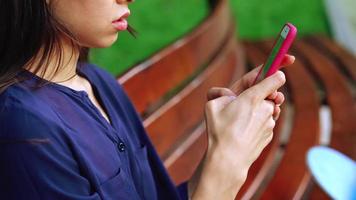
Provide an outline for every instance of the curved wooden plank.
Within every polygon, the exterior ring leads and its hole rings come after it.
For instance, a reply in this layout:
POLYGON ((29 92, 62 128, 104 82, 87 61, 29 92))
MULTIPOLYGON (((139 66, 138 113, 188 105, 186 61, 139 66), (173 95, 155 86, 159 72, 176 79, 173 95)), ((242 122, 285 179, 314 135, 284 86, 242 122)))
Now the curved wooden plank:
POLYGON ((343 48, 334 41, 333 41, 329 38, 325 36, 311 36, 307 38, 306 37, 307 42, 312 44, 316 48, 320 51, 324 53, 326 57, 330 58, 341 64, 337 64, 339 68, 346 72, 346 77, 350 77, 351 81, 355 83, 356 79, 356 57, 351 54, 350 52, 343 48))
POLYGON ((208 145, 206 129, 205 128, 205 123, 202 123, 185 141, 180 147, 175 150, 165 161, 164 163, 173 181, 178 185, 183 182, 189 180, 198 166, 206 151, 208 145))
MULTIPOLYGON (((268 184, 264 192, 261 197, 261 199, 301 199, 310 183, 311 177, 309 172, 305 164, 305 160, 306 152, 313 146, 319 144, 320 139, 319 116, 319 106, 320 100, 318 96, 317 89, 312 77, 308 72, 304 63, 303 64, 298 58, 295 62, 294 66, 286 68, 285 71, 288 82, 289 90, 294 106, 294 117, 292 130, 289 141, 286 146, 282 159, 272 179, 268 184)), ((267 44, 261 44, 261 48, 265 48, 266 52, 270 49, 271 43, 267 44)))
POLYGON ((326 57, 311 45, 303 41, 297 44, 298 49, 301 49, 300 53, 310 62, 310 66, 316 73, 318 75, 324 86, 326 91, 326 100, 331 109, 332 115, 332 133, 330 146, 342 152, 355 160, 356 156, 356 110, 354 106, 354 101, 351 90, 349 88, 346 79, 338 69, 337 64, 327 57, 326 57))
POLYGON ((229 31, 229 27, 232 22, 227 0, 219 0, 216 6, 209 17, 199 26, 193 31, 154 55, 142 63, 134 67, 117 79, 123 86, 128 95, 133 102, 137 111, 142 114, 153 104, 159 100, 162 96, 179 84, 195 71, 202 65, 208 63, 214 55, 218 54, 222 44, 226 38, 229 31))

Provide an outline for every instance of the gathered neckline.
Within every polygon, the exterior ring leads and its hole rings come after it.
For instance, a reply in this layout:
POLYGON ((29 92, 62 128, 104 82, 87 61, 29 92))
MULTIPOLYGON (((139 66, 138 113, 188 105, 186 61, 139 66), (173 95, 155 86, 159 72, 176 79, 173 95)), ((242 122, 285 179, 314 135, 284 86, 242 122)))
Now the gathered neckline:
MULTIPOLYGON (((24 75, 33 79, 36 81, 40 81, 46 83, 46 85, 53 87, 65 92, 69 92, 74 94, 82 96, 83 95, 88 95, 88 93, 86 91, 82 90, 76 90, 64 85, 45 79, 25 69, 24 69, 19 73, 22 75, 24 75)), ((91 85, 93 84, 85 73, 84 66, 87 64, 85 63, 78 63, 77 66, 76 70, 77 74, 83 77, 89 81, 91 85)))
MULTIPOLYGON (((113 115, 110 110, 107 106, 109 105, 105 102, 107 101, 103 95, 98 91, 97 87, 94 83, 94 82, 88 74, 86 74, 85 67, 86 69, 88 63, 86 63, 78 62, 76 70, 77 74, 82 77, 86 79, 90 84, 92 88, 94 93, 98 93, 95 97, 100 103, 109 119, 109 123, 105 118, 105 120, 109 126, 113 128, 113 115)), ((47 85, 53 88, 57 89, 66 93, 68 93, 72 94, 81 98, 87 97, 89 100, 89 96, 88 93, 84 90, 76 90, 61 84, 47 80, 27 70, 23 69, 24 70, 20 73, 28 77, 32 78, 32 80, 45 82, 47 85)))

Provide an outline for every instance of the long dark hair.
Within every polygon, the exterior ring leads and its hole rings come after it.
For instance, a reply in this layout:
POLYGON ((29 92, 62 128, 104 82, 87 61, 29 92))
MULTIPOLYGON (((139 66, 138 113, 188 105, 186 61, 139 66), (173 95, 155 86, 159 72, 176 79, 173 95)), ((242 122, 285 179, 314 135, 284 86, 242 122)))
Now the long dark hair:
MULTIPOLYGON (((22 80, 16 75, 22 71, 25 66, 31 64, 35 56, 41 53, 38 63, 34 69, 34 73, 38 73, 43 66, 40 77, 45 75, 47 63, 52 56, 56 54, 57 64, 54 75, 58 72, 61 65, 63 52, 59 36, 64 35, 70 38, 71 44, 75 50, 80 51, 79 61, 87 61, 88 57, 89 49, 81 47, 73 35, 58 21, 52 16, 51 6, 46 3, 46 0, 1 0, 0 3, 0 93, 4 91, 7 87, 22 80)), ((135 31, 129 26, 128 31, 135 37, 135 31)))

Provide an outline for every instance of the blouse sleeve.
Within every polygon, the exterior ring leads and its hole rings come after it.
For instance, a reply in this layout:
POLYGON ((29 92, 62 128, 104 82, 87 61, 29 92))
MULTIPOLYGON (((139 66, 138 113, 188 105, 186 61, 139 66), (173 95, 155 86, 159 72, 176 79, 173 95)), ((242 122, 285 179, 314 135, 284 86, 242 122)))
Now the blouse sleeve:
POLYGON ((185 182, 181 183, 181 184, 177 186, 177 190, 179 195, 181 199, 182 200, 187 200, 189 199, 188 188, 188 182, 185 182))
POLYGON ((25 199, 70 199, 95 200, 100 199, 98 194, 92 192, 88 180, 80 174, 80 170, 70 150, 62 138, 63 131, 56 123, 43 117, 37 115, 23 108, 13 107, 9 106, 0 110, 0 176, 0 191, 1 199, 14 199, 18 200, 25 199))

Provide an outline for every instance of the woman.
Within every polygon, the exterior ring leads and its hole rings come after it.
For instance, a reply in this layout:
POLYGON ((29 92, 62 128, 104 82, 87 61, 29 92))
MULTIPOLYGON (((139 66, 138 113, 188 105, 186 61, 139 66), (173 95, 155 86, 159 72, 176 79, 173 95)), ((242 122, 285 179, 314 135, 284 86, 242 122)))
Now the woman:
MULTIPOLYGON (((283 94, 277 91, 285 82, 284 74, 279 72, 254 86, 250 87, 258 69, 246 74, 242 79, 235 83, 233 91, 226 88, 212 88, 208 93, 208 101, 205 110, 209 144, 204 158, 190 181, 176 188, 169 178, 164 167, 147 136, 140 119, 122 88, 110 74, 95 66, 84 62, 88 48, 103 48, 112 45, 116 40, 119 32, 127 29, 132 32, 125 19, 131 14, 127 6, 131 1, 117 0, 1 0, 0 5, 0 92, 0 199, 197 199, 233 199, 244 182, 249 168, 273 136, 273 129, 280 112, 280 106, 284 100, 283 94)), ((294 57, 286 55, 283 65, 293 64, 294 57)))

